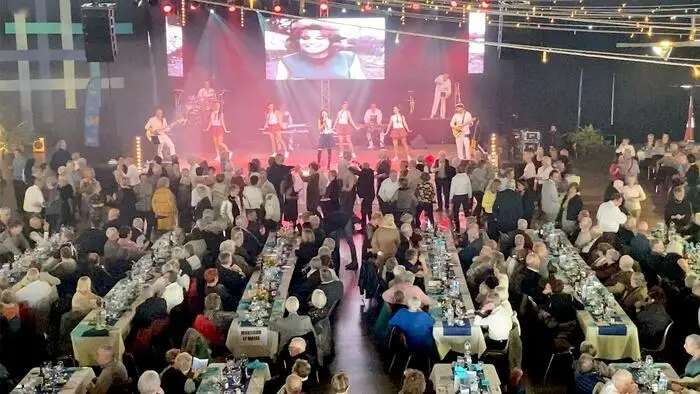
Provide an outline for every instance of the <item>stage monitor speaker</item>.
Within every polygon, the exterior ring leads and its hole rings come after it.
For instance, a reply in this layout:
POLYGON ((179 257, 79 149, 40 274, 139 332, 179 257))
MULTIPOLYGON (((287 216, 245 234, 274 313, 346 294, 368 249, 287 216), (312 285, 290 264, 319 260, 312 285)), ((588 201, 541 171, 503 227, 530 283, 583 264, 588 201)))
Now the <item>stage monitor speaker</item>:
POLYGON ((46 151, 45 142, 45 138, 43 137, 39 137, 33 142, 32 147, 32 152, 35 153, 45 153, 46 151))
POLYGON ((84 38, 85 55, 88 62, 114 62, 117 55, 117 44, 115 30, 115 4, 111 3, 86 3, 81 6, 81 15, 84 38))

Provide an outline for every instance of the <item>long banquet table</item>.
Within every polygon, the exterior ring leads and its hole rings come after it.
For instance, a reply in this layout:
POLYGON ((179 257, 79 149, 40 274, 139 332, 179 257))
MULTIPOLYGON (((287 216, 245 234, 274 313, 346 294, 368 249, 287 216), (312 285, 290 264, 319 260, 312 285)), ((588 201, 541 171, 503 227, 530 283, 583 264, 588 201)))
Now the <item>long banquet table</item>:
MULTIPOLYGON (((95 376, 93 369, 88 367, 83 367, 79 368, 66 368, 64 371, 64 375, 68 375, 66 383, 58 387, 56 393, 65 394, 85 394, 89 384, 95 376)), ((18 384, 12 391, 13 394, 28 393, 28 392, 35 393, 37 392, 35 386, 37 383, 36 379, 39 377, 39 368, 37 367, 30 370, 30 371, 18 384)))
MULTIPOLYGON (((270 314, 263 325, 256 325, 243 321, 248 309, 257 292, 257 285, 263 272, 257 271, 251 275, 238 307, 237 316, 232 322, 227 334, 226 345, 235 357, 268 357, 273 358, 277 353, 279 342, 279 334, 269 328, 269 321, 283 318, 285 311, 284 303, 287 297, 297 257, 292 252, 290 256, 285 262, 279 255, 276 264, 283 270, 277 293, 274 297, 270 314)), ((270 237, 261 256, 274 252, 277 238, 273 233, 270 237)))
MULTIPOLYGON (((429 311, 435 322, 433 330, 433 336, 440 358, 443 359, 452 350, 459 353, 464 353, 466 343, 469 343, 472 353, 480 355, 486 350, 486 346, 483 332, 480 326, 473 326, 473 317, 465 327, 455 326, 448 326, 443 320, 444 311, 439 307, 431 307, 429 311)), ((459 283, 460 289, 460 295, 467 310, 474 311, 474 305, 468 289, 466 279, 460 264, 453 236, 450 231, 444 231, 444 237, 447 251, 452 268, 459 283)), ((437 296, 429 292, 428 295, 436 302, 437 296)), ((426 287, 430 280, 429 276, 425 278, 426 287)))
MULTIPOLYGON (((577 319, 583 331, 586 340, 597 348, 599 358, 609 360, 617 360, 628 358, 635 360, 641 359, 641 354, 637 327, 616 301, 613 306, 615 310, 616 319, 615 323, 597 321, 591 312, 592 306, 584 304, 585 309, 577 312, 577 319)), ((578 267, 581 272, 590 273, 590 269, 562 231, 557 229, 552 234, 558 235, 560 244, 568 259, 572 259, 578 267)), ((552 259, 557 268, 556 277, 567 283, 573 282, 556 259, 552 259)), ((596 278, 596 285, 603 286, 596 278)), ((580 300, 579 294, 573 293, 580 300)))
MULTIPOLYGON (((98 317, 99 311, 95 309, 88 313, 76 327, 72 330, 70 335, 74 356, 81 366, 95 366, 97 363, 95 358, 97 349, 103 345, 110 345, 113 349, 116 357, 120 359, 125 351, 125 345, 124 341, 130 331, 135 313, 137 307, 147 299, 146 294, 140 293, 114 324, 108 325, 103 330, 98 330, 96 324, 98 317)), ((169 232, 158 240, 154 246, 162 243, 171 236, 169 232)), ((119 281, 107 294, 104 298, 109 298, 119 285, 119 281)), ((152 251, 141 259, 156 259, 152 251)), ((170 247, 163 247, 163 251, 168 254, 170 247)), ((163 260, 159 256, 158 260, 163 260)), ((154 277, 151 282, 155 281, 154 277)), ((121 279, 124 281, 128 279, 121 279)))

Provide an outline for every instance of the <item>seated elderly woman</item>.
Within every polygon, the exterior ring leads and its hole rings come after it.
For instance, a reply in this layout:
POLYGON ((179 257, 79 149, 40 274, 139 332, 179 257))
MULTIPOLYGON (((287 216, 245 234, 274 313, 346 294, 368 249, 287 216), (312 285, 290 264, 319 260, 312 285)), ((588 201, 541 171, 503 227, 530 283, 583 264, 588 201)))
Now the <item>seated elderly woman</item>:
POLYGON ((189 353, 181 352, 176 357, 173 364, 173 367, 164 371, 161 377, 161 387, 164 393, 182 394, 189 393, 194 393, 196 389, 195 381, 190 378, 189 377, 191 370, 193 358, 189 353))
POLYGON ((590 264, 596 257, 594 252, 598 244, 605 241, 601 238, 603 234, 601 227, 596 225, 596 226, 591 227, 590 233, 591 235, 591 240, 582 247, 581 246, 580 251, 585 260, 590 264))
POLYGON ((295 361, 292 367, 291 372, 300 378, 302 382, 302 393, 311 393, 310 389, 311 385, 308 379, 312 372, 312 368, 310 363, 306 360, 300 359, 295 361))
POLYGON ((434 342, 432 332, 434 324, 433 318, 426 312, 421 309, 421 300, 416 296, 408 298, 408 308, 399 310, 389 321, 389 326, 398 328, 406 337, 408 348, 412 350, 426 351, 431 352, 434 348, 434 342))
POLYGON ((72 311, 86 315, 101 304, 102 298, 92 292, 92 283, 90 277, 84 276, 79 278, 77 284, 76 291, 72 298, 72 311))
POLYGON ((331 394, 348 394, 349 390, 350 383, 348 378, 344 373, 340 373, 332 376, 331 381, 331 394))
POLYGON ((627 312, 630 313, 647 298, 648 292, 647 283, 644 276, 641 272, 633 272, 630 277, 630 284, 621 295, 620 304, 623 309, 627 312))
POLYGON ((223 285, 219 281, 219 274, 216 268, 210 268, 204 271, 205 289, 205 295, 214 294, 212 293, 218 294, 222 302, 223 309, 227 311, 235 311, 237 305, 233 297, 223 285))
MULTIPOLYGON (((579 346, 579 353, 588 355, 593 358, 593 369, 601 376, 607 378, 611 378, 615 371, 615 368, 607 364, 603 361, 597 359, 597 348, 591 343, 587 341, 583 341, 579 346)), ((578 368, 575 362, 574 364, 574 368, 578 368)))
POLYGON ((382 294, 383 300, 388 303, 394 303, 394 295, 397 291, 401 291, 405 295, 406 306, 409 298, 415 297, 419 299, 422 304, 426 306, 432 304, 432 299, 425 294, 421 289, 413 284, 415 277, 413 273, 405 272, 402 277, 394 278, 399 280, 382 294))
POLYGON ((49 237, 49 227, 48 222, 45 222, 40 216, 32 215, 29 220, 29 232, 27 240, 31 248, 33 248, 37 245, 42 243, 48 241, 49 237))
POLYGON ((283 318, 270 321, 270 329, 279 333, 279 349, 281 349, 288 344, 291 339, 295 337, 300 337, 312 332, 315 338, 316 334, 313 325, 309 316, 303 316, 298 314, 299 306, 299 301, 296 297, 292 296, 285 301, 285 308, 287 312, 287 316, 283 318))
POLYGON ((634 261, 629 255, 625 255, 619 258, 619 271, 611 276, 604 284, 611 293, 618 295, 623 293, 630 289, 630 279, 634 271, 634 261))
POLYGON ((311 303, 312 305, 308 312, 308 315, 313 325, 316 336, 319 355, 330 355, 332 350, 332 334, 330 322, 327 318, 330 312, 330 306, 327 305, 327 299, 324 292, 320 288, 313 291, 311 298, 311 303))
POLYGON ((593 394, 599 392, 604 384, 603 378, 595 368, 595 360, 591 355, 583 353, 576 364, 575 362, 574 371, 574 382, 576 386, 582 394, 593 394))
POLYGON ((583 217, 579 222, 579 231, 574 240, 574 246, 580 250, 587 244, 592 241, 591 227, 592 229, 592 219, 589 217, 583 217))
POLYGON ((222 306, 221 298, 215 292, 206 296, 204 302, 204 311, 196 317, 192 327, 199 332, 208 340, 211 347, 223 347, 226 338, 225 338, 232 321, 235 316, 235 312, 226 312, 221 310, 222 306))
POLYGON ((605 253, 605 257, 602 261, 599 259, 593 264, 591 266, 592 270, 594 271, 596 276, 600 281, 604 283, 611 277, 615 274, 619 272, 620 269, 618 261, 620 258, 620 254, 617 250, 610 248, 605 253))
POLYGON ((485 244, 481 249, 478 256, 474 258, 469 268, 465 273, 465 275, 467 282, 470 287, 475 289, 485 278, 490 272, 493 264, 493 260, 496 253, 495 249, 485 244))

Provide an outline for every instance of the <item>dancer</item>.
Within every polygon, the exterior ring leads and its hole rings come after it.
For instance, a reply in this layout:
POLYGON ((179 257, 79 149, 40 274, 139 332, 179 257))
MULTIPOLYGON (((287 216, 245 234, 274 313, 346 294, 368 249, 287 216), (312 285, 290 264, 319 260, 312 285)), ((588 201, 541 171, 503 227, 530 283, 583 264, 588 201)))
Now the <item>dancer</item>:
POLYGON ((271 156, 274 156, 277 152, 277 147, 278 143, 282 146, 285 158, 289 156, 286 144, 282 137, 283 123, 282 125, 283 116, 281 112, 275 108, 274 103, 268 103, 265 116, 265 124, 262 129, 268 131, 270 139, 272 152, 271 156))
POLYGON ((351 139, 352 128, 359 130, 353 120, 351 112, 348 109, 348 102, 344 101, 339 112, 338 113, 334 123, 334 128, 337 132, 339 143, 340 153, 339 157, 342 157, 344 150, 344 144, 346 141, 348 145, 353 158, 356 157, 351 139))
POLYGON ((228 157, 229 150, 227 146, 223 141, 223 137, 224 133, 230 133, 226 128, 223 113, 221 110, 221 104, 218 102, 214 102, 214 107, 210 115, 209 123, 205 131, 211 132, 212 139, 216 154, 216 161, 220 160, 222 152, 227 154, 228 157))
POLYGON ((175 147, 171 138, 166 134, 170 129, 167 121, 164 117, 162 109, 158 108, 155 112, 155 116, 151 117, 145 125, 146 134, 147 138, 155 144, 157 148, 157 156, 163 158, 163 147, 166 146, 170 155, 175 155, 175 147))
POLYGON ((452 82, 448 73, 438 75, 434 81, 435 85, 434 98, 433 104, 431 112, 431 118, 435 118, 438 110, 438 105, 440 108, 440 116, 443 120, 446 115, 446 100, 451 94, 452 82))
POLYGON ((380 147, 384 148, 384 138, 386 134, 382 133, 383 129, 381 125, 383 115, 381 110, 377 108, 376 104, 372 103, 369 108, 365 113, 364 120, 366 135, 368 142, 368 149, 374 149, 373 137, 371 136, 375 133, 379 133, 379 141, 380 147))
POLYGON ((330 170, 332 149, 335 145, 334 136, 335 132, 332 126, 332 121, 327 111, 323 110, 322 109, 318 123, 318 127, 320 132, 317 151, 317 162, 320 166, 323 149, 326 149, 328 157, 327 166, 327 170, 330 170))
POLYGON ((457 147, 458 157, 462 160, 471 160, 470 135, 470 127, 473 121, 472 116, 468 111, 466 111, 462 102, 455 105, 456 112, 452 118, 450 123, 457 147))
POLYGON ((393 113, 390 118, 387 127, 386 133, 391 133, 392 141, 395 155, 393 159, 394 161, 398 160, 398 146, 400 141, 404 149, 407 160, 411 160, 411 159, 407 142, 407 133, 410 132, 405 116, 402 114, 399 106, 396 105, 392 107, 393 113))

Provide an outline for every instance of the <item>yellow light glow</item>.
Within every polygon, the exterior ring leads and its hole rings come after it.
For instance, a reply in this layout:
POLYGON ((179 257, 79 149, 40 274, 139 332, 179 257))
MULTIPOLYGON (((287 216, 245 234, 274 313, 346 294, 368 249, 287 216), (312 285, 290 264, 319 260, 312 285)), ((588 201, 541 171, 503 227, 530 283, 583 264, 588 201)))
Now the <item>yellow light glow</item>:
POLYGON ((548 53, 547 51, 543 51, 542 54, 542 63, 546 64, 548 61, 548 53))
POLYGON ((694 78, 699 79, 700 79, 700 66, 693 66, 692 69, 692 74, 694 78))

